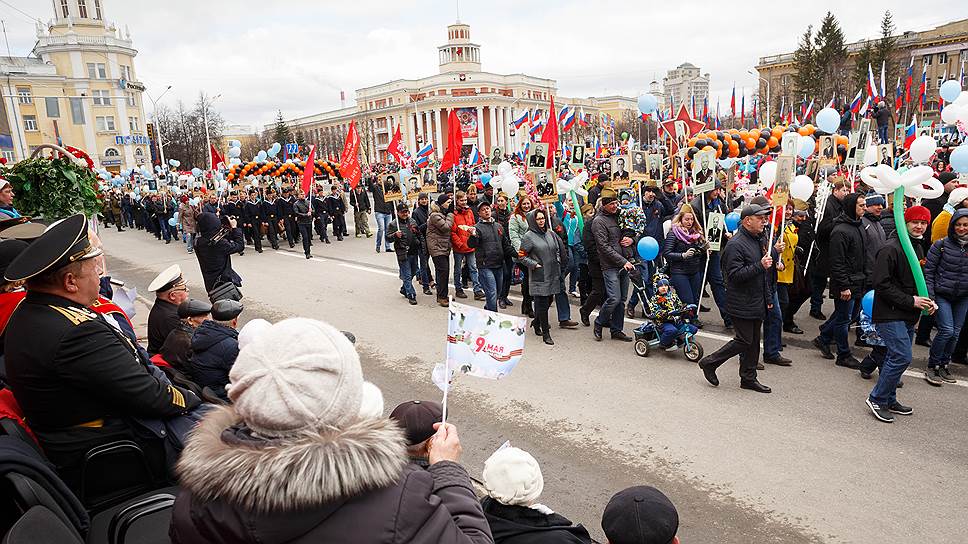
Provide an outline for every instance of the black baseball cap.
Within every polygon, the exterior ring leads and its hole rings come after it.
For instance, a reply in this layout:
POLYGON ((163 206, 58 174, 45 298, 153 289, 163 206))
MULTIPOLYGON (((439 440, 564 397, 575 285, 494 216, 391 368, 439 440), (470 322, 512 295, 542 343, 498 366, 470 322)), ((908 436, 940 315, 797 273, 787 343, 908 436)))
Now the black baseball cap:
POLYGON ((389 417, 397 422, 404 431, 408 445, 412 446, 422 443, 435 434, 434 424, 442 421, 443 412, 441 403, 432 401, 411 400, 400 404, 392 411, 389 417))
POLYGON ((602 520, 602 528, 610 544, 670 544, 675 537, 680 523, 675 505, 660 491, 651 486, 634 486, 621 491, 613 496, 604 509, 602 520))
POLYGON ((758 204, 749 204, 742 209, 741 214, 741 219, 752 216, 759 216, 768 215, 771 213, 771 209, 767 207, 764 207, 758 204))
POLYGON ((212 304, 206 301, 194 299, 189 299, 179 304, 177 310, 178 318, 183 319, 190 317, 195 317, 209 314, 212 310, 212 304))
POLYGON ((244 308, 242 303, 234 300, 226 299, 215 301, 212 306, 211 315, 217 321, 229 321, 239 316, 244 308))

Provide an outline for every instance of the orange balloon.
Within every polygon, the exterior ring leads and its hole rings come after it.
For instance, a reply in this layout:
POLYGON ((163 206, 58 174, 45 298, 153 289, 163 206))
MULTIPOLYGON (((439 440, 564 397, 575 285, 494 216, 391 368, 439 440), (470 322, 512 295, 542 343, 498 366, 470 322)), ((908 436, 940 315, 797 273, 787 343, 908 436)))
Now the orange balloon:
POLYGON ((749 133, 749 135, 753 138, 757 140, 760 138, 760 130, 758 129, 752 129, 749 133))
POLYGON ((808 131, 808 135, 812 135, 816 130, 816 129, 812 124, 808 124, 803 128, 806 128, 808 131))
POLYGON ((739 151, 738 146, 734 147, 730 146, 728 156, 734 158, 738 156, 739 155, 739 151))
POLYGON ((740 130, 739 134, 741 138, 745 141, 750 135, 748 131, 745 129, 741 130, 740 130))
POLYGON ((730 129, 729 128, 729 133, 733 135, 739 135, 740 131, 738 129, 734 128, 730 129))
POLYGON ((849 144, 849 140, 847 136, 839 135, 836 137, 836 141, 838 145, 845 145, 845 146, 849 144))
POLYGON ((809 133, 806 127, 807 126, 803 126, 798 129, 798 133, 802 136, 806 136, 810 134, 809 133))
POLYGON ((778 140, 782 139, 783 129, 779 127, 774 127, 772 131, 772 136, 778 140))
POLYGON ((768 139, 767 144, 767 148, 772 148, 776 147, 779 143, 779 142, 778 138, 772 136, 768 139))
POLYGON ((688 140, 688 146, 690 147, 694 147, 698 139, 697 137, 693 137, 688 140))
POLYGON ((753 150, 755 149, 757 140, 751 137, 747 137, 745 141, 746 141, 746 146, 748 150, 753 150))
POLYGON ((728 132, 724 132, 723 137, 723 141, 726 142, 731 142, 732 140, 732 135, 728 132))

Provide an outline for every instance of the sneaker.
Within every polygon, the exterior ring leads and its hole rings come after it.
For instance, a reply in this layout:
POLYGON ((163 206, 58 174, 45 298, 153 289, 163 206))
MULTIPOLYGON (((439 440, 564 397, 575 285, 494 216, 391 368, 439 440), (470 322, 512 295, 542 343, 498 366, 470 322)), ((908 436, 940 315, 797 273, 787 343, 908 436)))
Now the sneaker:
POLYGON ((823 342, 819 336, 812 341, 813 346, 818 349, 821 353, 824 359, 832 360, 836 358, 835 357, 831 350, 829 345, 823 342))
POLYGON ((793 334, 800 335, 804 334, 804 331, 794 324, 794 325, 782 328, 784 332, 787 332, 793 334))
POLYGON ((758 371, 763 370, 765 370, 765 366, 761 362, 757 362, 756 367, 756 368, 758 371))
POLYGON ((467 295, 462 291, 457 291, 456 290, 455 295, 456 298, 465 299, 467 298, 467 295))
POLYGON ((498 308, 501 309, 506 309, 507 306, 503 300, 498 300, 498 308))
POLYGON ((953 376, 946 366, 938 368, 938 373, 941 379, 947 383, 957 383, 957 380, 953 376))
POLYGON ((893 415, 886 409, 882 408, 878 405, 874 403, 868 398, 866 401, 867 406, 868 406, 875 418, 883 422, 892 423, 895 419, 893 415))
POLYGON ((433 293, 433 291, 429 288, 425 287, 423 290, 423 294, 426 295, 432 295, 433 293))
POLYGON ((408 297, 409 304, 412 305, 416 305, 418 304, 416 298, 412 298, 408 297))
POLYGON ((595 324, 594 322, 593 333, 594 337, 596 341, 601 341, 603 336, 602 333, 602 327, 596 322, 595 324))
POLYGON ((934 386, 943 386, 944 381, 941 377, 939 368, 929 368, 925 370, 924 375, 925 378, 928 383, 934 386))
POLYGON ((569 295, 574 298, 580 298, 580 296, 578 292, 574 290, 570 292, 569 295))
POLYGON ((677 344, 674 343, 667 346, 664 346, 660 344, 659 347, 665 351, 670 352, 678 351, 679 347, 677 344))
POLYGON ((900 415, 913 415, 913 408, 904 405, 896 401, 887 409, 892 413, 900 415))

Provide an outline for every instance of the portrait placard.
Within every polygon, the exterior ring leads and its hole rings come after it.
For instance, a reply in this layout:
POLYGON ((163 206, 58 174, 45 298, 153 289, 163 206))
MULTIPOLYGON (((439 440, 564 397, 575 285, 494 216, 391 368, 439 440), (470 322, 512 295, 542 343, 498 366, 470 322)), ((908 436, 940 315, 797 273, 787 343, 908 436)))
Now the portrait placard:
POLYGON ((881 144, 877 146, 877 158, 878 164, 884 164, 889 166, 893 166, 894 158, 894 148, 892 144, 881 144))
POLYGON ((721 247, 721 243, 725 214, 717 212, 708 212, 706 220, 706 230, 705 235, 711 251, 720 251, 721 247))
POLYGON ((692 168, 692 177, 693 185, 692 190, 696 193, 703 193, 711 191, 715 188, 716 162, 715 158, 716 154, 715 150, 709 150, 707 151, 701 151, 693 157, 692 168))
POLYGON ((654 182, 651 186, 660 183, 663 178, 663 157, 661 154, 653 153, 647 155, 648 173, 648 179, 654 182))
POLYGON ((610 157, 610 167, 612 183, 612 188, 617 189, 622 187, 626 187, 630 185, 630 174, 628 170, 629 157, 626 155, 621 155, 617 154, 610 157))
POLYGON ((780 155, 785 156, 796 156, 798 151, 799 135, 797 132, 784 132, 782 136, 781 145, 781 151, 780 155))
POLYGON ((636 180, 644 180, 649 179, 648 152, 641 150, 633 150, 630 152, 631 158, 631 179, 636 180))
POLYGON ((416 200, 418 195, 421 191, 422 183, 420 174, 416 172, 401 172, 401 174, 406 183, 405 187, 407 192, 406 196, 407 200, 416 200))
POLYGON ((578 165, 583 166, 585 158, 585 148, 583 144, 577 143, 574 144, 571 158, 570 163, 574 165, 578 165))
POLYGON ((556 202, 558 198, 556 183, 556 178, 553 171, 548 169, 535 171, 532 175, 536 193, 542 201, 547 203, 556 202))
POLYGON ((548 143, 539 142, 535 142, 530 145, 527 161, 527 172, 532 173, 541 170, 547 170, 548 147, 548 143))
POLYGON ((491 168, 493 168, 502 162, 504 158, 504 153, 503 148, 499 147, 494 147, 491 152, 489 161, 491 168))
POLYGON ((436 169, 430 167, 421 169, 421 184, 420 191, 428 194, 437 192, 437 173, 436 169))
POLYGON ((384 197, 384 201, 389 202, 403 200, 403 195, 401 186, 399 173, 389 173, 381 175, 381 180, 384 197))
POLYGON ((777 169, 776 178, 773 189, 772 200, 773 207, 785 207, 789 199, 789 193, 790 187, 795 175, 795 157, 789 156, 781 156, 777 158, 777 169))

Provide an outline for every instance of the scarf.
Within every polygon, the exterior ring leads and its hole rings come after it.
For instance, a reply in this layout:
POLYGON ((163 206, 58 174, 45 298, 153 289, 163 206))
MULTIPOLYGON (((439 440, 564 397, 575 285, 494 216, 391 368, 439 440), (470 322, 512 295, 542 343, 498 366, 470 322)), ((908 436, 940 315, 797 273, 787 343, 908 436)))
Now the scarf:
POLYGON ((679 240, 685 243, 689 244, 693 244, 701 237, 701 233, 691 233, 678 225, 672 226, 672 231, 679 240))

